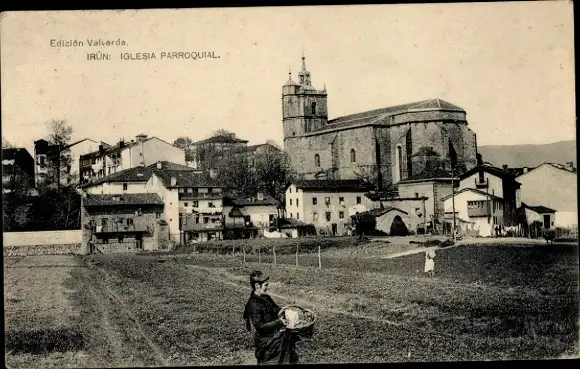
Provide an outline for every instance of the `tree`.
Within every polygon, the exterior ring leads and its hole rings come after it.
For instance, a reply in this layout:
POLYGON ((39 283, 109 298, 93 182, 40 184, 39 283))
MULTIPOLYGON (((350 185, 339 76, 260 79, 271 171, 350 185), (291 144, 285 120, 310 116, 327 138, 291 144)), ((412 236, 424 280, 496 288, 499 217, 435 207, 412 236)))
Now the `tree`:
POLYGON ((256 178, 257 186, 257 190, 261 191, 273 197, 283 203, 284 201, 285 190, 287 185, 297 178, 293 170, 290 159, 286 152, 282 151, 272 151, 268 150, 255 156, 255 163, 254 174, 256 178))
POLYGON ((363 180, 363 181, 371 183, 376 190, 378 183, 378 177, 379 173, 377 165, 357 165, 356 169, 352 169, 356 179, 363 180))
POLYGON ((246 155, 228 155, 218 162, 215 168, 217 169, 218 177, 228 192, 229 192, 236 196, 247 196, 255 194, 257 187, 256 177, 252 175, 246 155))
POLYGON ((187 151, 190 147, 191 144, 193 144, 193 140, 191 138, 184 136, 180 136, 182 137, 178 137, 173 143, 173 145, 187 152, 187 151))
POLYGON ((212 136, 213 137, 217 137, 219 136, 231 138, 233 141, 236 137, 236 134, 232 132, 228 131, 224 129, 217 129, 219 130, 215 130, 212 136))
POLYGON ((30 222, 30 185, 34 179, 29 177, 27 174, 18 168, 14 168, 14 172, 2 174, 8 179, 5 183, 3 180, 3 204, 2 208, 3 216, 4 231, 11 231, 26 230, 30 222))
POLYGON ((70 151, 68 147, 71 137, 73 131, 72 127, 63 120, 53 120, 46 123, 49 132, 48 139, 52 146, 52 148, 48 155, 47 172, 47 180, 43 187, 47 188, 55 184, 58 192, 60 192, 61 181, 64 179, 65 183, 69 184, 71 180, 71 162, 70 151))
POLYGON ((181 149, 185 152, 185 160, 187 161, 191 161, 195 158, 194 157, 193 153, 190 148, 191 146, 194 142, 191 138, 185 136, 181 136, 176 139, 173 143, 173 145, 181 149))

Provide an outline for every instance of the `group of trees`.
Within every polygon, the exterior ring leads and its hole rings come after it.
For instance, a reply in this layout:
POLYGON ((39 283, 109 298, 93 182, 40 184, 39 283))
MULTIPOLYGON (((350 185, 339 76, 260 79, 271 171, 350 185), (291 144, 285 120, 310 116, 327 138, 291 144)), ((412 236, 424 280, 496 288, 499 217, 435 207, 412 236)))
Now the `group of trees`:
MULTIPOLYGON (((49 133, 47 141, 51 144, 52 150, 47 155, 46 167, 47 173, 45 177, 35 185, 35 178, 30 178, 22 171, 15 167, 4 187, 3 196, 3 231, 49 230, 80 229, 80 195, 76 189, 76 184, 71 179, 70 167, 71 159, 66 149, 70 142, 73 128, 63 120, 53 120, 46 123, 49 133)), ((13 147, 10 143, 3 138, 2 149, 13 147)))
POLYGON ((280 201, 284 201, 284 194, 285 186, 295 178, 288 155, 273 141, 266 141, 272 147, 255 154, 244 149, 244 145, 237 145, 237 139, 234 133, 221 129, 213 132, 212 137, 220 137, 219 142, 207 143, 198 146, 195 150, 191 150, 192 140, 188 137, 180 137, 174 141, 174 145, 183 149, 186 153, 186 161, 195 160, 198 164, 198 168, 206 172, 215 169, 219 178, 225 187, 227 192, 235 196, 251 196, 259 192, 270 195, 280 201))

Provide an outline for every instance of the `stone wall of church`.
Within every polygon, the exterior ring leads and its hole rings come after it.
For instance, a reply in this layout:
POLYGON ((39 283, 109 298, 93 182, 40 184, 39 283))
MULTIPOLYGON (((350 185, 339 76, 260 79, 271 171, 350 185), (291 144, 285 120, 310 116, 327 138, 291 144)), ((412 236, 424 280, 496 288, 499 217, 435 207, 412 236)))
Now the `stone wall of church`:
POLYGON ((355 127, 351 129, 298 137, 285 137, 285 149, 290 155, 294 168, 306 178, 314 178, 315 174, 326 170, 328 174, 335 168, 333 179, 347 179, 356 178, 361 174, 370 174, 376 167, 375 134, 379 143, 380 168, 384 185, 402 180, 421 173, 425 169, 426 163, 410 163, 412 155, 424 148, 432 148, 440 157, 433 157, 439 160, 449 159, 449 139, 452 143, 460 161, 464 163, 468 169, 476 165, 476 155, 475 134, 462 121, 449 123, 442 120, 465 118, 463 113, 435 111, 403 114, 390 118, 389 124, 407 120, 408 124, 398 124, 390 126, 367 127, 355 127), (397 149, 401 147, 401 167, 402 177, 398 175, 397 149), (315 155, 320 157, 320 167, 315 166, 315 155), (351 149, 355 149, 355 162, 351 162, 351 149), (435 118, 439 120, 428 120, 435 118))

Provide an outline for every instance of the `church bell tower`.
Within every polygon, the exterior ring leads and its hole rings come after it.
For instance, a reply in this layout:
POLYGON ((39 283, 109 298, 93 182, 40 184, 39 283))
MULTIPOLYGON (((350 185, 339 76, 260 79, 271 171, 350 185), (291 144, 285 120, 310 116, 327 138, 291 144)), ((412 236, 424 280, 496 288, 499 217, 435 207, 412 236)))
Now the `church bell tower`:
POLYGON ((310 73, 306 68, 305 57, 303 52, 302 59, 302 68, 298 74, 298 82, 294 82, 290 70, 288 81, 283 85, 282 92, 283 121, 285 142, 293 137, 301 136, 318 129, 326 125, 328 121, 327 94, 325 85, 324 90, 317 90, 312 86, 310 73))

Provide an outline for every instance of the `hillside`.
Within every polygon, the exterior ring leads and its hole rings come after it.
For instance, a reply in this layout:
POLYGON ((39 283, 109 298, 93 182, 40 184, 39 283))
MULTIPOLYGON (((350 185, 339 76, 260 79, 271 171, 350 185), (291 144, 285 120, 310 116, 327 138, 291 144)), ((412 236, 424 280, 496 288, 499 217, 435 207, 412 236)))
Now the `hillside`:
POLYGON ((481 154, 484 161, 489 162, 498 167, 506 164, 510 167, 521 167, 525 166, 532 167, 537 166, 545 162, 554 162, 563 164, 572 161, 576 167, 577 162, 576 157, 576 140, 571 140, 547 144, 533 145, 488 145, 478 147, 478 152, 481 154))

